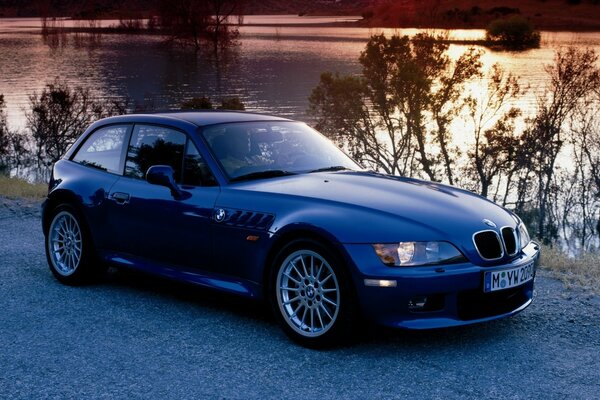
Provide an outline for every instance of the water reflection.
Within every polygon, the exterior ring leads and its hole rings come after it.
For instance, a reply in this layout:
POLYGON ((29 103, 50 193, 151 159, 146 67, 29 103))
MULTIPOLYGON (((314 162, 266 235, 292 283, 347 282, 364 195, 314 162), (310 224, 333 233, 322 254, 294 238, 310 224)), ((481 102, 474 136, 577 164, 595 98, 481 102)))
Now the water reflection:
MULTIPOLYGON (((39 21, 34 19, 0 20, 0 90, 7 102, 9 123, 14 127, 24 127, 23 109, 28 106, 28 95, 42 90, 45 83, 59 77, 73 84, 84 86, 103 96, 128 98, 135 108, 176 108, 184 101, 194 97, 206 96, 217 102, 224 97, 239 97, 250 110, 274 113, 298 119, 307 119, 308 95, 318 82, 321 72, 360 73, 358 57, 371 34, 413 34, 419 31, 413 29, 377 29, 344 27, 296 26, 308 20, 292 16, 284 17, 289 26, 259 26, 251 25, 282 18, 270 16, 245 17, 246 26, 241 29, 240 46, 216 57, 209 54, 199 54, 165 46, 160 36, 75 33, 62 33, 42 36, 30 32, 39 28, 39 21)), ((486 68, 498 62, 508 71, 520 76, 524 85, 530 85, 532 89, 523 103, 530 110, 535 101, 535 94, 545 81, 544 65, 551 63, 556 49, 571 44, 594 47, 600 53, 600 33, 563 33, 542 33, 542 48, 519 53, 485 51, 483 61, 486 68)), ((478 39, 484 34, 482 30, 442 31, 453 39, 478 39)), ((467 48, 461 45, 450 45, 450 54, 456 58, 467 48)), ((100 21, 101 26, 109 26, 119 21, 100 21)), ((65 26, 75 25, 77 21, 64 21, 65 26)))

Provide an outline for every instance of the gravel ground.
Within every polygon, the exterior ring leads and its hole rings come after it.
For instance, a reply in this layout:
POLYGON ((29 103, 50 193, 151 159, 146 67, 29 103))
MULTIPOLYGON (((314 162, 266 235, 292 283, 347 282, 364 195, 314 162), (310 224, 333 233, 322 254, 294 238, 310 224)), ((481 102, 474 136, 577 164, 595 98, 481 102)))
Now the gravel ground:
POLYGON ((562 284, 541 272, 536 279, 537 296, 532 306, 515 317, 477 326, 422 332, 393 331, 372 327, 351 346, 327 351, 306 350, 289 342, 260 304, 130 272, 112 271, 103 284, 78 288, 66 287, 54 280, 46 264, 37 204, 0 199, 0 398, 13 399, 54 398, 174 398, 278 398, 302 399, 319 398, 402 398, 597 399, 600 392, 600 298, 580 290, 564 288, 562 284))

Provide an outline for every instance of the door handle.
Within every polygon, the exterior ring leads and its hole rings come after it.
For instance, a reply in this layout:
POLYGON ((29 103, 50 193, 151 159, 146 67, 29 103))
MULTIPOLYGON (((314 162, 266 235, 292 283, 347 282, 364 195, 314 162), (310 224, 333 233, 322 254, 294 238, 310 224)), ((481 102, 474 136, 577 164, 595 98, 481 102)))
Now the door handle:
POLYGON ((115 192, 109 197, 118 204, 124 205, 124 204, 128 203, 130 199, 130 195, 127 193, 119 192, 115 192))

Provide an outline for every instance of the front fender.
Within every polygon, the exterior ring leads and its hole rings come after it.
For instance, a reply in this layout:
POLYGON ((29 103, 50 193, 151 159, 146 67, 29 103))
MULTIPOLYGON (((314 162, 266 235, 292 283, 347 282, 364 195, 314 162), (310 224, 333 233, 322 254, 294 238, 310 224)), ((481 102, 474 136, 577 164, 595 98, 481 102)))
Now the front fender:
POLYGON ((421 241, 442 240, 449 236, 442 231, 426 225, 414 219, 409 218, 367 208, 338 203, 334 204, 327 204, 325 202, 314 205, 304 205, 286 213, 278 214, 271 228, 271 233, 280 234, 287 229, 292 229, 299 224, 330 237, 332 241, 343 243, 386 243, 402 241, 421 241))

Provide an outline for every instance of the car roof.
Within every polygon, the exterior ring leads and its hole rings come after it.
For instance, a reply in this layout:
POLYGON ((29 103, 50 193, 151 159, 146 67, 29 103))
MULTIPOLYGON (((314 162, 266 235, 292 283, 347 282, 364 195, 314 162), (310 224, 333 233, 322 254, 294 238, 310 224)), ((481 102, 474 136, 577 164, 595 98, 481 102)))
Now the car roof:
POLYGON ((224 123, 239 122, 264 121, 293 121, 285 118, 255 113, 236 111, 204 110, 193 111, 174 111, 150 113, 129 114, 121 116, 108 118, 107 120, 113 120, 121 122, 144 122, 147 120, 155 120, 161 117, 183 121, 199 126, 205 126, 224 123))

